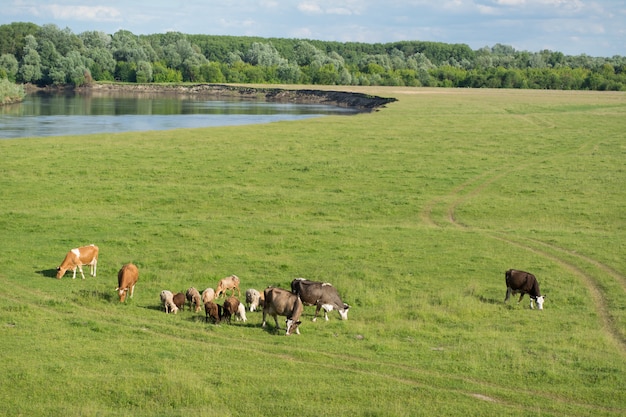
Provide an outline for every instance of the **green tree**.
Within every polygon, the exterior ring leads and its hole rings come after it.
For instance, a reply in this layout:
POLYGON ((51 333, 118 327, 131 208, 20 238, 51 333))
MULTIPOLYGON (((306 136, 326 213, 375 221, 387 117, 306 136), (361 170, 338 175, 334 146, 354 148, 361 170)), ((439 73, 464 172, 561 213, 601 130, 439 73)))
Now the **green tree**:
POLYGON ((199 72, 201 77, 204 82, 215 83, 221 83, 226 82, 226 78, 222 72, 221 65, 215 62, 208 62, 200 66, 199 72))
POLYGON ((41 60, 38 52, 37 51, 37 41, 33 35, 27 35, 25 39, 25 45, 24 47, 22 63, 18 72, 19 76, 23 82, 30 83, 36 83, 41 79, 42 75, 41 60))
POLYGON ((146 61, 140 61, 137 63, 136 76, 136 82, 141 83, 150 83, 153 79, 153 71, 152 64, 146 61))
POLYGON ((15 82, 19 67, 19 63, 13 54, 7 53, 3 53, 5 54, 0 55, 0 68, 3 72, 5 78, 12 82, 15 82))
POLYGON ((153 72, 153 81, 159 83, 173 83, 182 82, 182 75, 180 71, 167 67, 163 64, 159 62, 155 62, 152 66, 153 72))
POLYGON ((80 34, 79 37, 85 47, 85 51, 84 56, 88 58, 88 67, 92 77, 96 80, 113 80, 113 76, 115 69, 116 63, 111 50, 112 37, 104 32, 96 31, 88 31, 80 34))
POLYGON ((139 41, 138 37, 129 31, 124 30, 120 30, 113 35, 111 41, 111 48, 112 54, 115 60, 130 63, 137 63, 140 61, 148 61, 149 59, 148 55, 139 41))

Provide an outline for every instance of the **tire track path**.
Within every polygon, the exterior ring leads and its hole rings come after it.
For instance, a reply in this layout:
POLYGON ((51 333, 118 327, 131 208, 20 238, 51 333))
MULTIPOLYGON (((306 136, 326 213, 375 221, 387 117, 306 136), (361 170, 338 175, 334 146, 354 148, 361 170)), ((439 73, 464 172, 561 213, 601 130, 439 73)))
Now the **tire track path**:
MULTIPOLYGON (((599 279, 591 274, 586 272, 574 263, 566 259, 567 256, 572 257, 583 263, 591 265, 601 270, 618 283, 626 294, 626 277, 611 267, 597 260, 569 249, 560 247, 536 239, 524 238, 526 244, 508 237, 505 232, 487 231, 472 227, 459 221, 455 214, 457 207, 469 199, 478 195, 488 186, 501 179, 512 172, 488 171, 467 181, 454 189, 448 194, 433 200, 426 204, 420 215, 424 223, 432 227, 442 227, 434 217, 436 207, 444 205, 445 222, 461 229, 469 230, 481 233, 490 238, 531 251, 562 266, 576 275, 587 288, 600 319, 603 328, 618 348, 619 352, 626 357, 626 336, 620 329, 616 320, 611 314, 608 300, 601 287, 599 279), (559 254, 552 254, 548 251, 559 254)), ((589 144, 585 144, 576 151, 584 149, 589 144)))

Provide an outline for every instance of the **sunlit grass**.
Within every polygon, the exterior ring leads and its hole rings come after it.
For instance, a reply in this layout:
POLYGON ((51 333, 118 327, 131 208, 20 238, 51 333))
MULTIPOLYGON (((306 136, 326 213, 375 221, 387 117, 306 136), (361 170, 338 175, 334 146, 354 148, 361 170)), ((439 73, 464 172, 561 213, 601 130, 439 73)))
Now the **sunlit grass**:
POLYGON ((0 141, 0 348, 4 355, 0 396, 9 415, 342 415, 571 415, 623 415, 626 402, 620 383, 625 377, 625 280, 624 143, 626 95, 574 92, 370 88, 364 92, 400 99, 375 113, 252 126, 0 141), (249 322, 217 326, 205 324, 203 314, 164 315, 159 308, 160 290, 183 291, 192 285, 202 291, 230 273, 240 276, 243 288, 287 287, 294 277, 331 281, 352 307, 346 323, 334 311, 329 322, 311 322, 313 307, 307 307, 299 336, 287 337, 260 328, 261 313, 248 313, 249 322), (547 298, 544 312, 528 310, 528 299, 504 305, 504 271, 510 267, 534 271, 547 298), (101 251, 97 278, 55 280, 53 271, 69 248, 96 242, 101 251), (141 272, 134 299, 120 306, 114 292, 117 270, 126 262, 136 262, 141 272))

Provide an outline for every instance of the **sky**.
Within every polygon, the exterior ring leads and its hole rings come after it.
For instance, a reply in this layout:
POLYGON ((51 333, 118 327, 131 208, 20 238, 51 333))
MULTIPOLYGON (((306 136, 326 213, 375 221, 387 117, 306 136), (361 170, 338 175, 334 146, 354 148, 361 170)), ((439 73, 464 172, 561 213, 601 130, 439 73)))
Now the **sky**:
POLYGON ((4 0, 0 12, 0 25, 15 22, 31 22, 39 25, 54 24, 63 29, 68 28, 75 34, 94 30, 112 34, 120 30, 127 30, 137 35, 174 32, 193 34, 272 37, 347 42, 382 43, 410 40, 468 44, 474 50, 499 44, 509 45, 519 51, 539 52, 546 49, 570 55, 584 54, 596 57, 626 56, 626 0, 353 0, 106 0, 4 0))

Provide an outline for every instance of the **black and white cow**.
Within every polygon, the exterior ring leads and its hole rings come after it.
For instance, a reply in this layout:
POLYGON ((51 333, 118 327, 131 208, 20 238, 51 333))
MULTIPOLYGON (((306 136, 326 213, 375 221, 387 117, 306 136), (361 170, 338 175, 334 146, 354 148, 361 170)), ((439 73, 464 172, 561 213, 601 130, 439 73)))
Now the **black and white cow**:
POLYGON ((539 310, 543 310, 543 305, 545 297, 541 295, 538 282, 536 278, 533 274, 523 271, 512 269, 510 269, 505 272, 505 279, 507 287, 506 296, 504 302, 508 301, 511 294, 515 294, 520 293, 520 297, 518 303, 520 302, 525 294, 528 294, 530 298, 530 308, 534 309, 534 303, 535 301, 539 310))
POLYGON ((335 309, 339 312, 341 320, 347 320, 349 305, 344 303, 341 299, 336 288, 332 284, 307 280, 303 278, 297 278, 292 281, 291 285, 291 289, 294 294, 297 294, 305 305, 315 305, 316 309, 313 321, 316 321, 320 309, 324 309, 325 320, 328 320, 328 312, 335 309))

